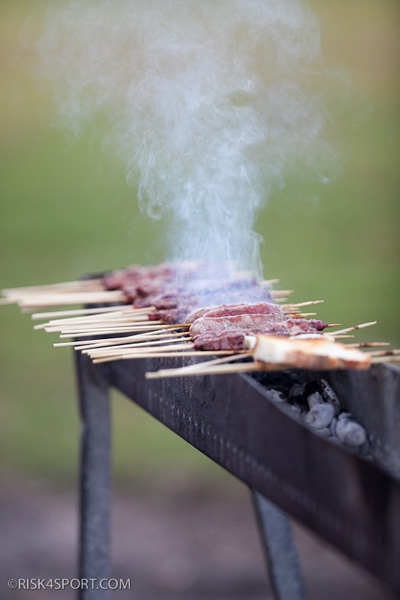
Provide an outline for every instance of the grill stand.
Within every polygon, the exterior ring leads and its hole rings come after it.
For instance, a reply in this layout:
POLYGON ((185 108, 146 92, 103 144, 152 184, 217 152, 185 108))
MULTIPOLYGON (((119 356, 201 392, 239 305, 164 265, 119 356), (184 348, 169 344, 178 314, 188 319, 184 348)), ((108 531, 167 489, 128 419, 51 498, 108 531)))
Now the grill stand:
POLYGON ((265 552, 271 586, 276 600, 303 600, 307 597, 294 542, 290 522, 285 513, 257 492, 252 490, 252 496, 262 542, 265 552))
MULTIPOLYGON (((289 514, 356 563, 378 578, 398 595, 400 591, 400 446, 400 371, 387 365, 377 365, 364 372, 341 371, 320 373, 299 371, 262 374, 263 384, 256 377, 243 374, 155 380, 147 381, 144 373, 166 367, 179 367, 202 360, 179 358, 116 361, 94 366, 85 355, 76 354, 82 425, 80 575, 88 579, 107 579, 110 572, 110 519, 111 509, 110 460, 111 446, 108 389, 114 387, 192 445, 255 491, 256 506, 266 553, 269 558, 272 585, 278 599, 302 599, 304 594, 296 561, 288 558, 294 552, 286 549, 290 539, 284 513, 289 514), (367 461, 356 454, 317 435, 298 421, 285 403, 277 403, 268 388, 288 377, 301 381, 318 379, 322 376, 328 380, 344 405, 369 431, 373 461, 367 461), (293 589, 289 594, 282 574, 288 568, 293 589), (276 512, 261 498, 266 498, 285 513, 276 512), (274 536, 272 525, 278 526, 278 534, 274 536)), ((80 598, 86 600, 110 598, 108 590, 82 589, 80 598)))
MULTIPOLYGON (((76 351, 76 368, 81 426, 80 480, 79 566, 79 576, 81 580, 90 582, 88 586, 83 585, 78 594, 79 600, 110 600, 110 589, 91 589, 91 581, 96 581, 95 586, 99 586, 99 581, 111 578, 111 425, 109 391, 109 384, 107 380, 107 369, 94 366, 88 357, 76 351)), ((307 600, 289 520, 282 511, 255 490, 250 490, 256 514, 261 540, 264 550, 272 589, 276 600, 307 600)))
MULTIPOLYGON (((111 575, 111 429, 109 393, 109 386, 100 369, 93 368, 89 358, 76 352, 76 367, 81 427, 80 480, 79 578, 85 580, 96 580, 96 586, 102 579, 109 579, 111 575)), ((82 585, 78 597, 82 600, 105 600, 110 598, 110 590, 91 589, 91 585, 82 585)))

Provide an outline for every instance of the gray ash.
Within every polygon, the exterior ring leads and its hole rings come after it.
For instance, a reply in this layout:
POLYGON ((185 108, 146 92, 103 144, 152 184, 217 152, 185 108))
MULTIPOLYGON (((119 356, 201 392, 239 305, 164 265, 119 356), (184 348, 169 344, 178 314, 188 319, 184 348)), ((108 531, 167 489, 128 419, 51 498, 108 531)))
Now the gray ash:
POLYGON ((300 382, 294 372, 275 373, 257 377, 258 381, 268 389, 270 398, 280 404, 281 408, 293 416, 297 416, 301 422, 316 433, 328 439, 334 443, 356 452, 365 457, 369 457, 369 444, 366 430, 341 404, 336 394, 330 385, 323 379, 318 379, 307 382, 300 382))

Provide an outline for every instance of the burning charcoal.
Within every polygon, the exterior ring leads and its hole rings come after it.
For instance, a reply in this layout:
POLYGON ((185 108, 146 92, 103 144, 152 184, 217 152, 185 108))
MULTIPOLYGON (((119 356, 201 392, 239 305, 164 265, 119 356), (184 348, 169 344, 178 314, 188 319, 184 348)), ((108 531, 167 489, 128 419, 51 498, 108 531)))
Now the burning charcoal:
POLYGON ((334 407, 330 404, 324 402, 319 404, 319 403, 314 404, 310 410, 305 417, 305 423, 314 429, 321 429, 325 428, 329 426, 334 416, 334 407))
POLYGON ((321 387, 321 392, 323 397, 325 401, 331 403, 335 408, 335 415, 337 416, 341 409, 340 403, 338 398, 334 391, 328 383, 323 379, 320 381, 321 387))
POLYGON ((355 447, 361 447, 367 440, 366 430, 359 424, 352 419, 349 413, 341 413, 336 423, 335 434, 342 443, 355 447))
POLYGON ((289 402, 293 404, 306 405, 305 396, 305 391, 306 385, 304 384, 296 383, 290 388, 288 396, 289 402))

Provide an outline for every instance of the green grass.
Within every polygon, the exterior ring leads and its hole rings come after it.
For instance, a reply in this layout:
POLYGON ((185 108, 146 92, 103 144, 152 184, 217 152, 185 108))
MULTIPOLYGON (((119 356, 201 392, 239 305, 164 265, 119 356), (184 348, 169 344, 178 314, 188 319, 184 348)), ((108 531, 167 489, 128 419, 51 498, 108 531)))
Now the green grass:
MULTIPOLYGON (((275 193, 257 219, 257 229, 266 239, 261 253, 266 277, 280 277, 282 288, 295 289, 294 300, 325 299, 325 303, 317 312, 322 319, 348 324, 377 319, 376 329, 360 334, 359 339, 388 340, 399 347, 399 142, 398 11, 396 2, 364 0, 331 5, 315 0, 311 4, 321 21, 322 39, 328 66, 343 68, 351 80, 345 103, 333 78, 328 93, 335 117, 330 129, 331 140, 342 156, 342 173, 326 187, 291 176, 285 188, 275 193)), ((14 0, 0 6, 0 57, 1 63, 0 132, 0 288, 64 281, 127 264, 157 262, 163 260, 166 240, 163 222, 152 221, 138 212, 135 190, 124 184, 124 166, 102 153, 89 135, 75 142, 51 127, 53 104, 31 79, 24 66, 25 57, 18 46, 19 29, 27 14, 33 13, 32 3, 14 0)), ((29 317, 8 306, 0 309, 0 332, 1 468, 69 481, 76 473, 79 428, 71 351, 51 348, 52 337, 32 331, 29 317)), ((116 393, 113 398, 116 475, 122 480, 167 468, 172 464, 208 473, 206 460, 116 393)))

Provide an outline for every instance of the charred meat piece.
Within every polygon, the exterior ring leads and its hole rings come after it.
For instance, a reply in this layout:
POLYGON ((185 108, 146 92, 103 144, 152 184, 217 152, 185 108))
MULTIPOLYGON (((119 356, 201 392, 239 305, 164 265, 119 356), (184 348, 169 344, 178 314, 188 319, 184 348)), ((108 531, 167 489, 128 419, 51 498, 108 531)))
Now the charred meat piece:
POLYGON ((166 281, 161 278, 156 278, 152 279, 145 279, 139 282, 136 286, 136 291, 138 296, 143 297, 147 297, 151 295, 161 294, 165 291, 166 287, 166 281))
POLYGON ((136 299, 166 293, 199 295, 203 297, 215 295, 214 302, 205 302, 209 304, 217 304, 228 292, 233 301, 237 298, 243 300, 240 292, 245 291, 245 301, 270 301, 271 298, 267 289, 259 284, 253 276, 247 272, 237 272, 233 274, 228 270, 222 271, 220 276, 216 277, 215 273, 207 275, 207 270, 202 278, 198 276, 204 266, 197 261, 187 261, 180 263, 164 264, 145 267, 134 265, 122 270, 115 270, 103 276, 103 284, 105 289, 112 290, 120 289, 126 293, 128 301, 132 302, 136 299))
POLYGON ((209 306, 197 308, 188 313, 186 316, 185 322, 190 324, 192 323, 199 318, 204 316, 207 313, 213 310, 214 310, 218 309, 220 305, 211 305, 213 306, 209 306))
POLYGON ((233 329, 234 330, 224 331, 216 335, 210 333, 206 333, 198 336, 194 341, 194 348, 197 350, 208 350, 212 351, 227 350, 231 350, 236 351, 245 349, 245 342, 246 332, 233 329))
POLYGON ((122 270, 114 270, 110 272, 105 274, 102 281, 105 289, 110 290, 122 289, 122 287, 126 285, 130 282, 132 283, 140 277, 140 273, 143 268, 138 265, 132 265, 132 266, 122 270))
MULTIPOLYGON (((217 337, 225 331, 240 331, 250 334, 256 334, 290 336, 320 333, 327 325, 319 320, 309 320, 300 318, 294 319, 286 318, 282 308, 271 303, 262 303, 249 305, 224 305, 207 311, 192 322, 189 330, 191 337, 195 342, 199 337, 207 335, 207 343, 210 344, 210 336, 217 337)), ((194 310, 190 316, 194 317, 202 313, 194 310)))
POLYGON ((264 332, 266 333, 288 335, 287 329, 283 321, 274 319, 270 315, 260 314, 242 314, 231 316, 210 318, 206 316, 200 318, 193 322, 189 330, 192 339, 196 339, 196 337, 205 333, 211 333, 218 334, 227 330, 237 329, 251 333, 259 333, 264 332))
POLYGON ((166 264, 161 264, 145 267, 137 265, 133 265, 125 269, 112 271, 104 275, 103 280, 103 284, 105 288, 110 290, 115 289, 122 289, 133 284, 143 284, 154 279, 160 279, 165 282, 172 279, 176 273, 178 267, 166 264))
POLYGON ((161 320, 164 323, 168 324, 179 323, 180 311, 176 308, 172 309, 164 310, 156 310, 148 314, 148 319, 151 321, 157 321, 161 320))
POLYGON ((264 303, 244 304, 245 303, 237 304, 224 304, 208 311, 204 316, 208 318, 220 318, 247 315, 267 315, 276 319, 284 319, 284 314, 283 310, 279 305, 271 303, 265 302, 264 303))
POLYGON ((328 326, 323 321, 316 319, 312 319, 297 318, 293 319, 286 319, 285 323, 291 336, 298 335, 306 333, 316 333, 321 332, 328 326))

